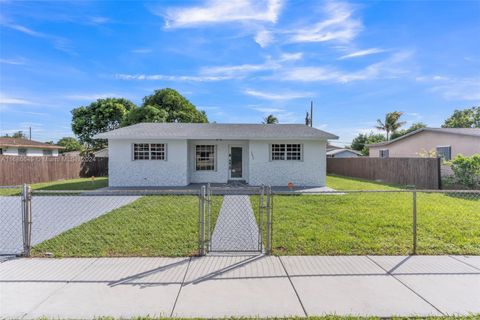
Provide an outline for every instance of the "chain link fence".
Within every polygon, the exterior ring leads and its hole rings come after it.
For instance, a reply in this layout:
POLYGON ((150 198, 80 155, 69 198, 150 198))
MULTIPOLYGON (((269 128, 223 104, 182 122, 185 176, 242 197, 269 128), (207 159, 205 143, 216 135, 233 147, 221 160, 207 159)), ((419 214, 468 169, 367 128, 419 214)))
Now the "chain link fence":
POLYGON ((403 190, 309 192, 279 191, 270 192, 270 188, 202 188, 195 190, 89 191, 50 191, 16 188, 0 188, 0 254, 26 255, 47 257, 130 256, 188 256, 219 252, 263 252, 284 255, 421 254, 480 254, 480 191, 449 191, 403 190))

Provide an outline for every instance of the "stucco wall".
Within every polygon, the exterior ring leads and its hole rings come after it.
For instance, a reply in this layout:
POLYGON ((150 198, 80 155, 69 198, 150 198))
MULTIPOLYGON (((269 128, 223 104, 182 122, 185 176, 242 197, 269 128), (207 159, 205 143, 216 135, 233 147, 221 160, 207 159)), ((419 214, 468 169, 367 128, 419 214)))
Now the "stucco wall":
POLYGON ((418 157, 421 152, 435 150, 437 146, 451 146, 452 158, 459 154, 466 156, 470 156, 477 153, 480 153, 480 137, 468 136, 452 134, 440 132, 423 131, 419 133, 385 146, 377 147, 370 147, 370 157, 379 157, 379 151, 383 149, 389 149, 389 157, 418 157))
POLYGON ((297 186, 325 186, 326 182, 326 141, 250 141, 249 145, 250 177, 249 184, 256 185, 287 186, 290 181, 297 186), (270 143, 299 143, 303 144, 303 161, 270 161, 270 143))
MULTIPOLYGON (((18 155, 18 148, 10 147, 1 147, 1 148, 3 151, 3 155, 19 156, 18 155)), ((27 148, 27 156, 43 156, 43 149, 31 148, 27 148)), ((59 150, 56 149, 52 150, 52 156, 58 156, 58 151, 59 150)))
POLYGON ((184 186, 188 184, 187 165, 187 140, 109 140, 109 186, 184 186), (132 143, 167 143, 167 160, 133 160, 132 153, 132 143))
POLYGON ((230 146, 243 146, 243 178, 247 183, 249 182, 248 169, 249 162, 248 151, 248 141, 232 141, 224 140, 220 141, 212 140, 191 140, 188 142, 189 156, 189 167, 190 183, 226 183, 229 179, 229 160, 230 146), (217 154, 216 159, 216 171, 195 171, 195 145, 215 145, 217 154))

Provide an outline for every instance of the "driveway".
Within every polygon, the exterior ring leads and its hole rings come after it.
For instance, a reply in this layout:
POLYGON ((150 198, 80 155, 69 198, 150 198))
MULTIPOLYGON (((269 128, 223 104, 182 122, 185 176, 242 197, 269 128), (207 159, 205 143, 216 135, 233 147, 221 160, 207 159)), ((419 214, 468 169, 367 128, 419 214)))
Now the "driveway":
MULTIPOLYGON (((82 195, 76 195, 34 196, 32 198, 32 245, 35 245, 88 221, 94 219, 111 211, 135 201, 140 196, 82 195)), ((17 196, 2 196, 0 199, 0 254, 17 254, 22 252, 23 245, 22 224, 21 197, 17 196)))

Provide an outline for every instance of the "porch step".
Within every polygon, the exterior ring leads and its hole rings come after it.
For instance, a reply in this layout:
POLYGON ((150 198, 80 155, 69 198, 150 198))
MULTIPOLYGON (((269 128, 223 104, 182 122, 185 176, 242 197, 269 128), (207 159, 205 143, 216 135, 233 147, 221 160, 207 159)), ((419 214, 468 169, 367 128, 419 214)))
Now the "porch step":
POLYGON ((247 185, 246 180, 228 180, 227 183, 228 185, 237 186, 243 186, 247 185))

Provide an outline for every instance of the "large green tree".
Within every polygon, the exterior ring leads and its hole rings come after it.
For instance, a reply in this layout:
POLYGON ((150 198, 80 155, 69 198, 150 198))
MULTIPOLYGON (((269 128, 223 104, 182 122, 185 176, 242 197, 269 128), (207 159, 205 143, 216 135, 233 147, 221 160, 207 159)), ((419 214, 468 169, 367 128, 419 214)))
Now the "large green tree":
POLYGON ((87 106, 83 106, 76 108, 71 111, 72 115, 72 130, 82 144, 87 144, 87 147, 93 149, 100 149, 106 146, 106 141, 96 140, 92 138, 95 134, 115 129, 120 126, 128 112, 136 108, 135 104, 126 99, 120 98, 107 98, 105 99, 99 99, 87 106))
POLYGON ((72 137, 64 137, 59 140, 58 139, 57 145, 65 147, 65 149, 61 150, 62 153, 66 152, 77 151, 82 151, 83 149, 83 147, 81 143, 76 139, 72 137))
POLYGON ((375 134, 372 132, 368 133, 370 134, 361 133, 356 136, 352 141, 350 148, 354 150, 360 151, 364 155, 369 155, 369 149, 368 145, 381 142, 386 141, 386 136, 382 134, 375 134))
POLYGON ((480 128, 480 106, 475 106, 469 109, 459 110, 455 110, 453 114, 447 119, 445 121, 442 127, 447 128, 480 128))
POLYGON ((426 128, 427 126, 427 125, 421 122, 417 122, 419 123, 414 123, 408 128, 403 130, 399 130, 392 133, 390 138, 392 139, 392 140, 422 128, 426 128))
MULTIPOLYGON (((206 113, 197 109, 191 102, 176 91, 176 90, 169 88, 157 90, 151 95, 147 96, 143 99, 143 103, 142 107, 150 106, 165 111, 167 115, 165 121, 168 122, 201 123, 207 123, 208 119, 206 113)), ((147 112, 144 114, 152 114, 147 112)))
POLYGON ((386 139, 389 140, 390 138, 390 133, 397 131, 399 128, 405 124, 405 122, 398 121, 403 114, 403 112, 396 111, 392 111, 394 112, 387 113, 384 121, 378 119, 376 128, 379 130, 385 131, 386 133, 386 139))
POLYGON ((127 114, 122 123, 122 126, 126 126, 131 125, 138 123, 145 122, 166 122, 168 115, 166 111, 162 109, 157 108, 153 106, 148 105, 142 107, 133 109, 127 114))

